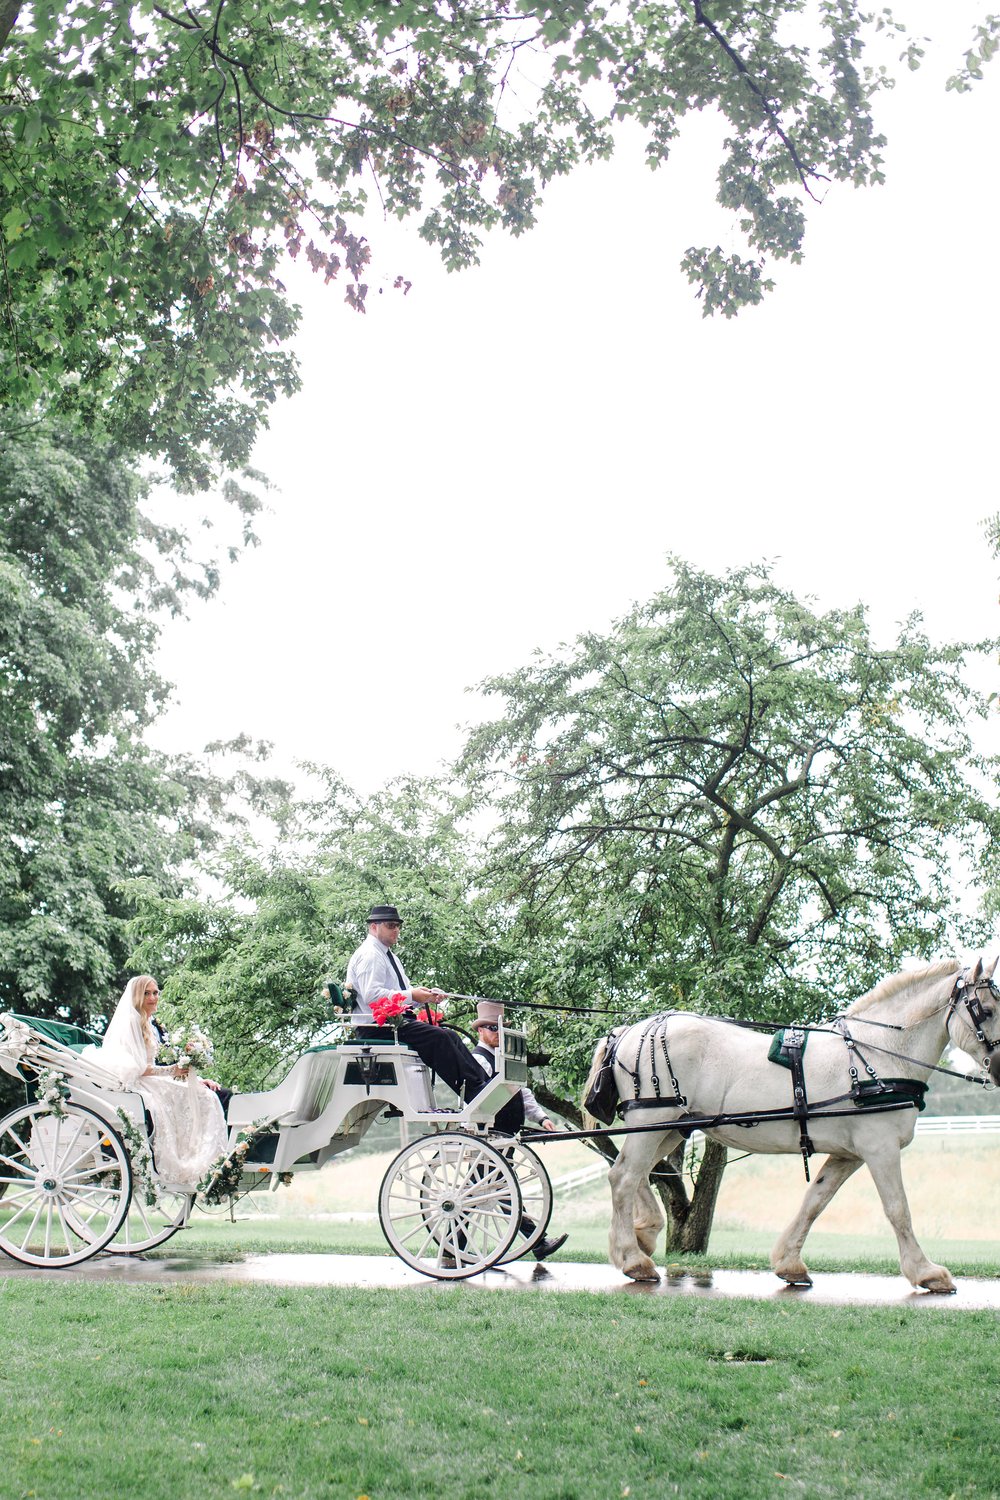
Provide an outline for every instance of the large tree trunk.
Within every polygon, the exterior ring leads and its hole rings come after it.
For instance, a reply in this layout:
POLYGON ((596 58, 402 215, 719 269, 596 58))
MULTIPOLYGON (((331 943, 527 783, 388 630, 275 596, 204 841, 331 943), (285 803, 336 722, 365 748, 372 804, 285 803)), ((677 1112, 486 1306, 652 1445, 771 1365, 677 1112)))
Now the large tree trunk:
POLYGON ((693 1194, 689 1196, 681 1173, 685 1148, 683 1144, 661 1163, 653 1180, 666 1210, 667 1219, 665 1248, 669 1251, 703 1254, 707 1252, 717 1199, 727 1159, 727 1147, 706 1139, 693 1194))

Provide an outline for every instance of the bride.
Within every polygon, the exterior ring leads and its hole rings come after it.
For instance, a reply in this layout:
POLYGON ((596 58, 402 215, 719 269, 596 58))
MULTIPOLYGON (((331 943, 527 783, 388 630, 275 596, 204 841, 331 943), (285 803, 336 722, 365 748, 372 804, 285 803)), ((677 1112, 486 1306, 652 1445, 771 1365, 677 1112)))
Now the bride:
POLYGON ((216 1094, 194 1074, 188 1080, 179 1068, 154 1064, 160 1041, 150 1023, 159 1001, 159 988, 152 976, 142 975, 130 980, 110 1021, 99 1049, 94 1050, 95 1061, 141 1095, 153 1121, 152 1147, 157 1177, 163 1182, 194 1187, 214 1161, 225 1153, 228 1136, 222 1109, 216 1094))

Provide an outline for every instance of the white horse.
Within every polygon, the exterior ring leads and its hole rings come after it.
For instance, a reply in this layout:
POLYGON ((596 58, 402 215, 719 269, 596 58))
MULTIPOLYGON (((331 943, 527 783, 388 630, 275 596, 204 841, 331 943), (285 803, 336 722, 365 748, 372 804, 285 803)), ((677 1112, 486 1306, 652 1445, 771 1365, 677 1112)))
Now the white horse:
POLYGON ((914 1236, 901 1174, 900 1151, 913 1138, 918 1108, 905 1107, 883 1112, 856 1106, 850 1087, 856 1080, 873 1088, 872 1078, 925 1081, 948 1041, 977 1058, 996 1083, 1000 1077, 1000 993, 991 982, 996 963, 984 970, 981 960, 968 972, 950 958, 921 970, 891 976, 852 1005, 838 1021, 808 1033, 802 1063, 809 1114, 806 1120, 765 1118, 751 1125, 732 1122, 771 1111, 791 1112, 793 1074, 767 1059, 771 1038, 716 1019, 675 1012, 617 1029, 597 1047, 587 1091, 597 1081, 609 1044, 613 1055, 613 1077, 628 1125, 664 1127, 627 1135, 610 1173, 613 1207, 609 1244, 611 1262, 635 1281, 658 1280, 652 1256, 664 1218, 648 1180, 651 1171, 683 1138, 672 1121, 725 1117, 723 1122, 698 1127, 713 1140, 746 1152, 795 1153, 802 1149, 801 1131, 806 1129, 811 1147, 828 1154, 795 1217, 774 1246, 770 1262, 777 1275, 793 1285, 811 1282, 800 1252, 811 1226, 845 1181, 864 1163, 870 1171, 898 1241, 901 1271, 914 1286, 935 1292, 955 1291, 949 1270, 928 1260, 914 1236))

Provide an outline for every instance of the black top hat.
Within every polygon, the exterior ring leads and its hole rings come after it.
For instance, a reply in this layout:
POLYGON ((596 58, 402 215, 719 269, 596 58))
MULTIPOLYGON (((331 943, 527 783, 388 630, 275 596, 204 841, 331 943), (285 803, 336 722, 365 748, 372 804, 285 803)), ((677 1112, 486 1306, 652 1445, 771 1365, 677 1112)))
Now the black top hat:
POLYGON ((367 917, 368 923, 376 923, 397 922, 403 925, 397 909, 394 905, 373 905, 367 917))

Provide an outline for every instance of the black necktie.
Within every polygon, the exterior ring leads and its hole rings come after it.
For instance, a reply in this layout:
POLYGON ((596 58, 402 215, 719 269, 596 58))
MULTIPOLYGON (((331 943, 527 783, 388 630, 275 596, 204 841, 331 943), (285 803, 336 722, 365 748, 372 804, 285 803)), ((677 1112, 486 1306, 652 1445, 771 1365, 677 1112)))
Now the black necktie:
MULTIPOLYGON (((392 950, 387 947, 386 952, 389 961, 399 983, 400 989, 405 991, 407 984, 402 972, 394 957, 392 950)), ((425 1004, 424 1009, 425 1020, 431 1024, 436 1024, 431 1015, 429 1006, 425 1004)))

